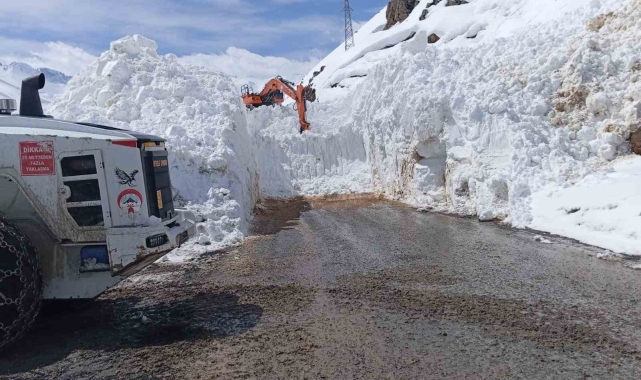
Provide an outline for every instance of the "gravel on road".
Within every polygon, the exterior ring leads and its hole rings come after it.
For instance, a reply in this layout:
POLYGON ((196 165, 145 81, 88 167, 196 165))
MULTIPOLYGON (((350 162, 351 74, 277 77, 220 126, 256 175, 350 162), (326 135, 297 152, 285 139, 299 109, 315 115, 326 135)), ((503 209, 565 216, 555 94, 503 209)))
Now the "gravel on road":
POLYGON ((187 264, 155 264, 90 302, 48 304, 27 337, 0 354, 0 378, 15 379, 373 379, 641 379, 641 276, 619 262, 596 259, 601 250, 556 237, 536 238, 537 233, 464 218, 415 211, 402 205, 370 198, 318 200, 297 199, 286 202, 267 202, 257 208, 253 235, 243 246, 210 254, 187 264))

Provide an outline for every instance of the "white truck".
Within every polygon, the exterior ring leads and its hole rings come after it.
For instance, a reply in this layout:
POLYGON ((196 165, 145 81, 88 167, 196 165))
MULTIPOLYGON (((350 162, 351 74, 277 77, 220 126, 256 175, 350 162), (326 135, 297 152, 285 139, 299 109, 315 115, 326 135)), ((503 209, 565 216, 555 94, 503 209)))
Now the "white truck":
POLYGON ((184 211, 175 209, 169 172, 168 153, 163 138, 100 125, 60 121, 44 115, 38 91, 44 87, 45 77, 41 74, 23 81, 19 114, 11 115, 16 108, 16 100, 0 99, 0 348, 19 338, 28 328, 38 313, 42 299, 66 299, 93 298, 126 277, 135 273, 182 244, 194 233, 194 216, 184 211))

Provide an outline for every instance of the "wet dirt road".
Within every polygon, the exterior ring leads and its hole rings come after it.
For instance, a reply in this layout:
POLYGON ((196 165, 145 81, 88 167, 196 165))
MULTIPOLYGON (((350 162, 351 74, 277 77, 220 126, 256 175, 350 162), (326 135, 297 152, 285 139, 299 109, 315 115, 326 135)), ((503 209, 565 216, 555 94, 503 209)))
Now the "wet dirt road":
POLYGON ((616 263, 595 259, 598 250, 552 236, 552 245, 535 241, 533 233, 508 229, 467 219, 419 212, 390 203, 340 202, 315 207, 300 200, 275 213, 269 207, 262 209, 255 229, 269 235, 251 238, 243 247, 183 265, 154 265, 94 301, 80 305, 48 307, 26 338, 0 356, 0 378, 17 379, 184 379, 232 378, 249 379, 509 379, 641 379, 641 274, 616 263))

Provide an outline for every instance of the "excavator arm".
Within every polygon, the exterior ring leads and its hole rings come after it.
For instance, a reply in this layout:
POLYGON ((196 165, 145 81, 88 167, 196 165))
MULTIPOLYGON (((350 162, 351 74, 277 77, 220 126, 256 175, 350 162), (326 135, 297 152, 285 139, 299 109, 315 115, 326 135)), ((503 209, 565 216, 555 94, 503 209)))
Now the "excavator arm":
POLYGON ((305 90, 303 86, 299 84, 296 91, 296 103, 297 107, 296 109, 298 113, 299 117, 299 122, 301 127, 300 131, 301 135, 304 131, 308 131, 311 129, 311 125, 307 122, 306 117, 306 101, 304 95, 305 90))
POLYGON ((269 81, 264 88, 259 94, 252 93, 248 86, 243 86, 242 91, 242 96, 244 104, 249 108, 265 105, 271 105, 276 103, 281 104, 284 100, 282 94, 284 94, 296 101, 296 109, 298 113, 300 126, 300 132, 308 131, 312 128, 306 119, 306 108, 305 87, 299 84, 294 88, 295 84, 286 80, 279 76, 269 81))

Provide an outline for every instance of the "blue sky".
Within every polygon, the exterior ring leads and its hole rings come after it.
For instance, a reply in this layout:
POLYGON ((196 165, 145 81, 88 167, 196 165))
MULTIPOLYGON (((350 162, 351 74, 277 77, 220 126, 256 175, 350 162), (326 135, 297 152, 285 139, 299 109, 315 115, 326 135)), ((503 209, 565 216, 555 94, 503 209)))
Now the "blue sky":
MULTIPOLYGON (((213 54, 224 52, 230 47, 242 48, 261 55, 277 56, 300 61, 321 58, 339 44, 343 37, 343 0, 190 0, 183 1, 161 0, 20 0, 3 2, 3 10, 0 16, 0 62, 22 55, 39 54, 38 49, 52 49, 50 42, 60 42, 94 56, 107 49, 111 41, 130 34, 141 34, 158 42, 160 54, 174 53, 180 56, 198 53, 213 54)), ((355 21, 366 21, 387 4, 387 0, 351 0, 355 21)))

